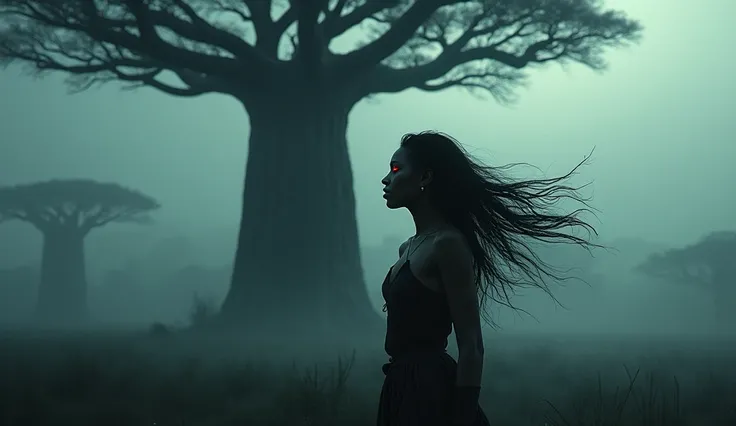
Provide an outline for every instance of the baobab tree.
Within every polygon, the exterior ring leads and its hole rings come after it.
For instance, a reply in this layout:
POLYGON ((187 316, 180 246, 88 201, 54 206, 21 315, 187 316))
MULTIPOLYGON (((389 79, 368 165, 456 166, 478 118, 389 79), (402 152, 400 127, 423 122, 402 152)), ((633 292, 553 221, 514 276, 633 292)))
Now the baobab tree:
POLYGON ((238 101, 248 113, 250 133, 240 230, 230 291, 222 307, 222 317, 232 324, 273 323, 300 324, 324 332, 324 326, 339 324, 351 328, 377 318, 368 301, 361 269, 353 179, 346 138, 349 112, 361 100, 371 95, 398 93, 411 88, 433 92, 455 87, 487 93, 501 102, 513 101, 514 89, 525 82, 527 68, 554 62, 576 62, 596 70, 605 69, 605 50, 626 45, 640 38, 641 25, 620 12, 606 9, 600 0, 105 0, 0 0, 0 15, 7 23, 0 42, 0 56, 8 63, 23 63, 32 73, 59 72, 67 74, 73 90, 83 90, 95 84, 116 81, 128 88, 147 86, 177 97, 194 97, 210 93, 226 94, 238 101), (336 40, 356 38, 354 50, 338 51, 336 40))
POLYGON ((45 323, 58 324, 80 323, 87 319, 87 283, 85 269, 84 238, 93 230, 114 222, 133 222, 138 223, 148 220, 147 213, 160 207, 154 199, 138 192, 110 183, 101 183, 90 180, 52 180, 43 182, 0 187, 0 216, 5 220, 19 220, 31 224, 43 234, 43 244, 37 305, 38 319, 45 323))
POLYGON ((714 304, 716 319, 731 325, 736 325, 736 261, 736 232, 724 231, 709 234, 700 241, 684 248, 670 250, 662 253, 654 254, 641 264, 637 266, 636 270, 648 276, 674 284, 695 285, 701 287, 712 295, 714 304))

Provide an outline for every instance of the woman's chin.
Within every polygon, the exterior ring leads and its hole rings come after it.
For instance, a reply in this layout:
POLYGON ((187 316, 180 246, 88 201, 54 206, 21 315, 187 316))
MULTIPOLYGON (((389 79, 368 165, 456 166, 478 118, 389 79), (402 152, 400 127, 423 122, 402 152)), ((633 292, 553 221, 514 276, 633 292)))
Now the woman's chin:
POLYGON ((387 208, 392 209, 397 209, 402 207, 401 205, 396 203, 396 202, 387 199, 386 202, 386 204, 387 208))

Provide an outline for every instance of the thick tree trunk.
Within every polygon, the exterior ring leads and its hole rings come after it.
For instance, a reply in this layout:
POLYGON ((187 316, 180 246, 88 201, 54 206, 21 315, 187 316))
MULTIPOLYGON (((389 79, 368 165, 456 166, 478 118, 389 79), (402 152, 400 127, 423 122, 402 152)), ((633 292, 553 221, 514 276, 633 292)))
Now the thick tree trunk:
POLYGON ((380 324, 380 318, 371 306, 364 283, 360 258, 352 171, 347 148, 346 133, 349 113, 353 104, 332 99, 324 93, 312 95, 290 93, 265 97, 248 105, 251 128, 240 231, 231 287, 221 310, 221 317, 229 323, 247 327, 254 334, 293 333, 304 336, 327 333, 357 333, 361 328, 371 329, 380 324))
POLYGON ((47 230, 44 235, 37 307, 37 317, 44 324, 54 326, 76 325, 85 322, 88 316, 87 295, 87 284, 85 270, 84 243, 84 234, 76 229, 62 229, 47 230))

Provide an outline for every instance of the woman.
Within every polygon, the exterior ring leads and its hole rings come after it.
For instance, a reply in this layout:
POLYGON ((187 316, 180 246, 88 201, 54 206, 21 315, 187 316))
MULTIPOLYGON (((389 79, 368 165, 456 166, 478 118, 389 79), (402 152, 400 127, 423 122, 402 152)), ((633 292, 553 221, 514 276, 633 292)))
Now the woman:
POLYGON ((503 176, 503 169, 485 166, 473 160, 459 144, 447 135, 433 132, 405 135, 390 162, 390 171, 382 181, 387 206, 391 209, 407 208, 413 216, 417 234, 399 246, 399 259, 388 272, 383 284, 384 310, 388 313, 385 349, 391 360, 384 367, 385 379, 381 394, 378 418, 378 426, 477 426, 490 424, 478 404, 483 364, 484 347, 481 330, 481 317, 489 319, 484 308, 489 300, 514 308, 509 299, 515 288, 525 284, 549 291, 544 278, 556 276, 529 248, 529 240, 572 243, 586 247, 596 245, 563 230, 582 228, 594 234, 595 230, 578 216, 585 208, 565 215, 551 211, 558 200, 569 199, 586 204, 576 193, 576 188, 561 183, 577 170, 558 178, 523 181, 514 181, 503 176), (458 348, 457 364, 446 352, 448 337, 454 325, 458 348))

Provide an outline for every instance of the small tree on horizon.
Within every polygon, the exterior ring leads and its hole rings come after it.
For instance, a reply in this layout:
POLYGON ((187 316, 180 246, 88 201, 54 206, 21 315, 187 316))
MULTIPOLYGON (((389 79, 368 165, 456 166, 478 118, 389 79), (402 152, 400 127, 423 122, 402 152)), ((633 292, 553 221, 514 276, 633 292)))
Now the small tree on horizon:
POLYGON ((736 326, 736 231, 722 231, 709 234, 696 243, 682 248, 674 249, 652 255, 636 267, 636 271, 650 277, 675 285, 687 285, 700 287, 712 295, 715 312, 715 319, 731 326, 736 326))
POLYGON ((0 62, 24 64, 32 74, 55 72, 68 74, 70 87, 77 92, 100 83, 117 81, 127 88, 150 87, 177 97, 195 97, 210 93, 227 94, 244 107, 251 127, 238 243, 230 290, 221 310, 225 323, 250 326, 265 323, 304 328, 302 332, 324 334, 340 327, 350 335, 364 324, 378 324, 378 316, 371 308, 363 279, 356 216, 356 204, 346 136, 350 111, 361 100, 372 95, 399 93, 411 88, 429 92, 458 88, 487 93, 502 102, 512 102, 515 89, 526 82, 527 69, 549 63, 578 63, 595 70, 605 70, 607 49, 625 46, 640 39, 641 25, 621 12, 606 8, 601 0, 61 0, 0 0, 0 17, 6 21, 0 42, 0 62), (359 39, 355 48, 347 52, 336 50, 334 41, 353 34, 359 39))
POLYGON ((72 180, 53 180, 42 182, 0 187, 0 221, 18 220, 31 224, 43 234, 43 243, 37 305, 38 320, 48 324, 80 323, 86 321, 88 316, 86 267, 85 263, 84 240, 92 230, 114 223, 144 223, 150 219, 147 213, 159 208, 158 202, 149 196, 113 183, 102 183, 91 180, 76 179, 72 180))

